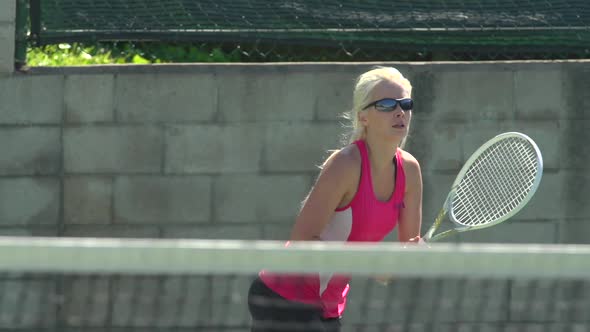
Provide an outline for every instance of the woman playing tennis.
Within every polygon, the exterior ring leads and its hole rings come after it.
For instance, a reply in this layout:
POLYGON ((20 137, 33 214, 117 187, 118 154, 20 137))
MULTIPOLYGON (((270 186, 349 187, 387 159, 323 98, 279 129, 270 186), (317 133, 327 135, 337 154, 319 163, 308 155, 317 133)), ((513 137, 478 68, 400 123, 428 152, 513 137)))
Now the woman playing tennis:
MULTIPOLYGON (((350 137, 350 144, 331 154, 324 163, 314 186, 305 200, 291 232, 290 241, 358 241, 371 242, 382 241, 397 225, 399 242, 418 242, 420 238, 422 195, 422 182, 419 162, 411 155, 402 149, 410 126, 413 104, 411 97, 412 85, 396 68, 380 67, 364 73, 357 78, 353 94, 353 108, 349 115, 353 127, 350 137)), ((252 332, 285 331, 340 331, 340 318, 343 314, 349 289, 349 276, 324 274, 292 275, 278 274, 262 271, 250 287, 248 303, 253 322, 252 332)))

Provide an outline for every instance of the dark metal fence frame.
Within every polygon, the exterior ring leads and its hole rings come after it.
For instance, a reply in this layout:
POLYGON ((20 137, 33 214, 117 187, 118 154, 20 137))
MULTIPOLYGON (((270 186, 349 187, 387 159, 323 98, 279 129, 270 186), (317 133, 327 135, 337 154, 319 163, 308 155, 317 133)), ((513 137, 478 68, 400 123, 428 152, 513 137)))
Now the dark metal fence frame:
MULTIPOLYGON (((250 31, 241 31, 181 30, 167 31, 147 30, 141 31, 107 30, 79 31, 75 33, 52 32, 48 34, 42 31, 42 12, 41 0, 17 0, 16 39, 16 66, 25 65, 27 45, 39 46, 68 42, 89 43, 123 41, 142 42, 200 43, 248 45, 262 54, 267 50, 279 49, 289 46, 294 46, 301 49, 323 47, 327 53, 337 50, 350 56, 350 61, 369 61, 392 60, 384 55, 393 52, 403 52, 407 58, 409 54, 431 54, 427 56, 415 56, 420 60, 483 60, 528 59, 543 58, 547 59, 580 58, 590 58, 590 43, 578 43, 577 40, 590 40, 590 27, 538 28, 534 31, 546 31, 534 37, 527 37, 527 32, 507 33, 500 29, 488 31, 486 29, 468 28, 469 36, 462 32, 454 33, 452 29, 438 29, 414 31, 410 28, 396 36, 386 35, 360 31, 354 34, 356 40, 350 41, 351 32, 342 31, 317 31, 313 33, 286 29, 282 32, 261 30, 254 28, 250 31), (520 35, 528 42, 522 43, 512 37, 520 35), (487 38, 493 42, 487 44, 481 41, 487 38), (551 44, 551 40, 559 40, 562 42, 551 44), (355 57, 354 53, 367 55, 355 57)), ((306 62, 315 59, 301 59, 306 62)))

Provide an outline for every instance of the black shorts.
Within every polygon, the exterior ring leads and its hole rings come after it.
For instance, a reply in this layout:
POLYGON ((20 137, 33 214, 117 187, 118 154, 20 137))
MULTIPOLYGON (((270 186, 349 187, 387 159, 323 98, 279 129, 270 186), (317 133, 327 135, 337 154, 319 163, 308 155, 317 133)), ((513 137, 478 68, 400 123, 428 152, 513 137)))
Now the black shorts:
POLYGON ((311 305, 288 300, 282 297, 266 286, 260 278, 256 278, 252 283, 249 290, 248 299, 249 310, 252 318, 251 332, 293 332, 297 331, 320 332, 340 332, 340 320, 337 318, 329 319, 323 318, 321 308, 311 305))

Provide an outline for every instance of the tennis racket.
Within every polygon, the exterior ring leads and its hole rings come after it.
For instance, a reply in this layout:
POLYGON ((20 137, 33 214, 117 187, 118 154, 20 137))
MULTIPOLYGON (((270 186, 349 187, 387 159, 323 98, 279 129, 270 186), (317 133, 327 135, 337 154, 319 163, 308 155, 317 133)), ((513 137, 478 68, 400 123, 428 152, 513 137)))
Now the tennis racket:
POLYGON ((516 132, 507 132, 493 138, 481 146, 467 161, 459 173, 454 182, 443 206, 434 223, 423 238, 427 242, 432 242, 457 233, 480 229, 496 225, 512 217, 528 203, 537 189, 541 180, 543 169, 542 156, 539 149, 533 140, 524 134, 516 132), (434 235, 446 216, 453 223, 453 228, 434 235))

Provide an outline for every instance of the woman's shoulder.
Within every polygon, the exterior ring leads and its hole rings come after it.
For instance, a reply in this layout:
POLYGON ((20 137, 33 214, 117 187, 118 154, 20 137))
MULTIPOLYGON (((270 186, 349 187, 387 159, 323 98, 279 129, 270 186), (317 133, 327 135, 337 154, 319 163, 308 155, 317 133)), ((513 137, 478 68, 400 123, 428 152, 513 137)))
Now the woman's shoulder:
POLYGON ((408 152, 400 149, 401 155, 404 171, 408 185, 406 185, 406 192, 409 190, 416 190, 410 188, 422 188, 422 172, 420 169, 420 164, 417 159, 408 152))
POLYGON ((407 151, 404 150, 400 148, 397 149, 400 151, 400 152, 402 159, 404 162, 413 163, 418 163, 418 160, 411 154, 407 151))
POLYGON ((323 171, 328 171, 341 173, 348 174, 359 173, 361 166, 361 156, 359 151, 356 145, 352 144, 344 147, 338 150, 334 150, 321 167, 323 171))
POLYGON ((415 171, 419 171, 420 169, 420 165, 418 161, 413 155, 406 151, 402 149, 399 149, 401 157, 403 162, 403 166, 405 170, 415 171))

